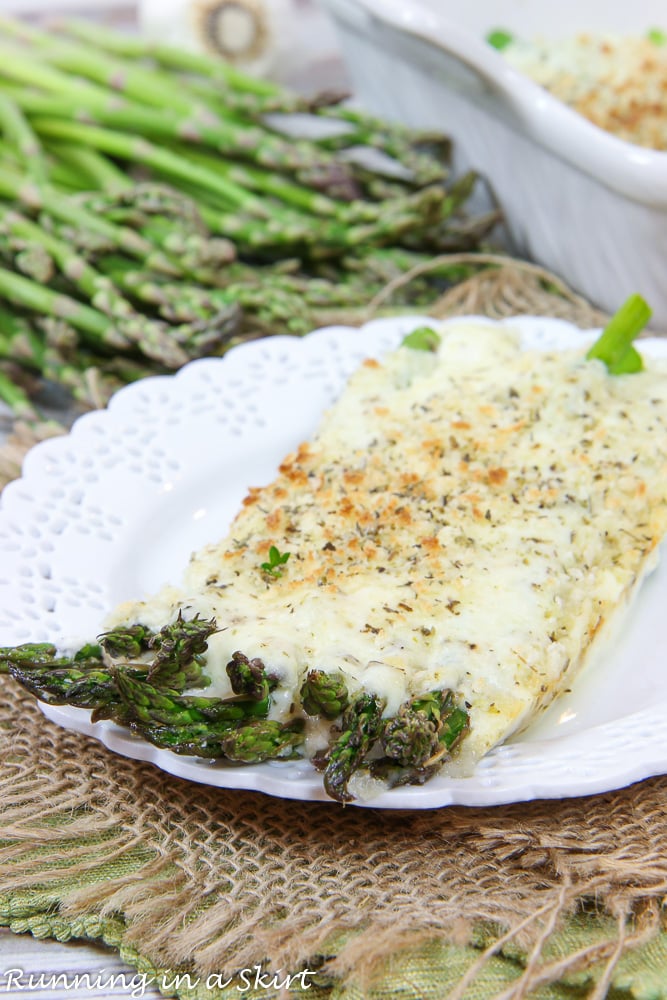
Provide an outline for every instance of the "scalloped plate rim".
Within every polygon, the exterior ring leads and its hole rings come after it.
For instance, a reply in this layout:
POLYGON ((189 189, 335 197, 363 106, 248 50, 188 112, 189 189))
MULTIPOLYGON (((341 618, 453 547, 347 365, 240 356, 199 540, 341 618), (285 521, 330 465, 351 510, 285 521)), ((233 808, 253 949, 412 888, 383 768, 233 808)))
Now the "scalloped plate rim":
MULTIPOLYGON (((484 786, 485 771, 501 762, 511 778, 513 758, 532 750, 547 757, 565 741, 573 745, 612 735, 618 730, 618 719, 581 730, 543 740, 511 742, 495 749, 479 763, 472 776, 464 778, 437 776, 425 785, 389 790, 369 799, 353 803, 357 806, 394 809, 437 808, 450 805, 485 806, 527 801, 537 798, 559 798, 605 792, 667 771, 667 741, 658 740, 639 748, 644 753, 618 763, 615 769, 552 780, 544 777, 521 785, 484 786)), ((65 706, 40 705, 45 716, 60 726, 91 736, 104 744, 112 752, 135 759, 147 761, 173 776, 217 787, 258 791, 278 797, 333 803, 324 792, 319 775, 308 762, 231 766, 176 755, 149 745, 111 722, 90 723, 90 712, 65 706)), ((26 458, 22 477, 7 486, 0 500, 0 529, 6 516, 16 516, 29 497, 38 495, 52 484, 49 465, 64 448, 75 449, 87 439, 87 432, 113 436, 115 421, 129 418, 139 407, 140 392, 146 397, 161 388, 168 394, 174 384, 185 385, 195 371, 214 366, 217 374, 243 367, 270 342, 259 340, 234 347, 224 358, 198 359, 172 375, 155 376, 119 390, 106 410, 83 415, 74 424, 68 435, 39 443, 26 458)), ((318 341, 324 345, 327 338, 347 339, 390 335, 396 340, 415 325, 434 322, 432 318, 416 315, 373 320, 359 328, 332 326, 321 328, 302 338, 287 336, 271 338, 272 346, 298 352, 303 345, 314 352, 318 341)), ((595 336, 595 331, 583 331, 567 321, 548 317, 517 317, 496 321, 480 316, 455 317, 450 322, 481 322, 517 329, 529 342, 538 324, 569 345, 575 340, 584 344, 595 336)), ((649 707, 630 713, 621 720, 627 726, 654 725, 667 707, 667 696, 649 707)), ((667 356, 667 340, 643 339, 640 346, 660 356, 667 356)))

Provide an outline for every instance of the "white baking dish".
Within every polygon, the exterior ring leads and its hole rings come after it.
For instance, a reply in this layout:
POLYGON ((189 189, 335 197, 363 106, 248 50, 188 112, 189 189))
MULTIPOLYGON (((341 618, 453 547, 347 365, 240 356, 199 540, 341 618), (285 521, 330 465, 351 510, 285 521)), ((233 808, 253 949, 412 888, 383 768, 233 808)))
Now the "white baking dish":
POLYGON ((540 0, 477 0, 471 4, 455 4, 440 0, 322 0, 337 22, 356 95, 364 105, 383 115, 417 126, 439 127, 455 140, 455 171, 473 167, 484 174, 504 211, 511 247, 553 270, 598 305, 612 313, 631 292, 640 292, 654 308, 654 328, 667 330, 667 154, 629 144, 599 129, 512 68, 484 39, 487 32, 500 26, 529 39, 537 35, 563 37, 583 30, 637 34, 666 21, 664 0, 638 0, 632 5, 610 4, 602 0, 563 0, 556 6, 540 0))

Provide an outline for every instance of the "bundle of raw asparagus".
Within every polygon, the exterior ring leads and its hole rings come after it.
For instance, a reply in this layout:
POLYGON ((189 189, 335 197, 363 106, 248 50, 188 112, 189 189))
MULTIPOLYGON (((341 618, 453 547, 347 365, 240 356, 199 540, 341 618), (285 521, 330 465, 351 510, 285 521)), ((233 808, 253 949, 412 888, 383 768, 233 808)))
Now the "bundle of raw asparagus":
MULTIPOLYGON (((99 405, 119 386, 147 374, 174 369, 196 356, 221 353, 240 339, 282 332, 302 333, 328 322, 361 320, 366 302, 392 279, 436 253, 474 249, 496 221, 493 215, 467 219, 462 211, 475 180, 471 175, 447 186, 448 140, 374 119, 341 103, 341 95, 295 96, 210 57, 159 46, 80 23, 67 23, 46 34, 17 21, 1 20, 0 45, 0 397, 23 417, 35 412, 25 387, 44 377, 64 385, 82 404, 99 405), (296 139, 285 131, 294 114, 306 115, 313 139, 296 139), (375 149, 374 165, 358 157, 359 147, 375 149)), ((446 285, 462 277, 461 265, 432 272, 405 287, 393 306, 423 308, 446 285)))

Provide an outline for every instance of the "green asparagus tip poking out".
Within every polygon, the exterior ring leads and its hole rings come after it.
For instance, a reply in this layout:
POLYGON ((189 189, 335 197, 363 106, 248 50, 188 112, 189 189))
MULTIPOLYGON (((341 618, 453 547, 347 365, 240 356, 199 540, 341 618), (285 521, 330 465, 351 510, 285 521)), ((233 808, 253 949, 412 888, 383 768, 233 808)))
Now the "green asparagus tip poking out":
POLYGON ((440 335, 433 329, 429 327, 419 327, 403 338, 401 346, 415 350, 426 351, 435 353, 440 345, 441 339, 440 335))
POLYGON ((258 719, 238 727, 222 740, 222 750, 227 759, 240 763, 257 763, 272 759, 293 759, 299 756, 295 749, 305 740, 303 720, 296 720, 288 725, 283 725, 275 721, 258 719))
POLYGON ((361 694, 347 709, 343 717, 341 735, 328 752, 326 767, 324 773, 324 786, 327 793, 336 800, 343 803, 352 801, 354 797, 348 790, 348 784, 352 775, 363 763, 366 755, 376 742, 382 730, 382 712, 385 705, 385 701, 372 694, 361 694))
POLYGON ((303 709, 308 715, 315 716, 321 715, 328 719, 333 720, 342 714, 346 709, 349 703, 349 694, 345 680, 341 672, 327 672, 315 669, 309 671, 300 690, 300 695, 303 709))
POLYGON ((514 39, 511 33, 503 29, 495 29, 487 34, 486 39, 487 43, 499 51, 501 51, 513 43, 514 39))
POLYGON ((644 299, 638 294, 631 295, 610 320, 599 337, 587 352, 586 358, 601 360, 606 366, 610 374, 629 374, 642 370, 643 364, 641 356, 634 347, 632 342, 648 323, 652 315, 652 311, 644 299))
POLYGON ((237 651, 232 654, 232 659, 226 664, 226 670, 230 680, 233 692, 237 695, 257 701, 262 701, 268 697, 272 686, 263 661, 258 658, 249 659, 241 651, 237 651))
POLYGON ((218 629, 215 620, 200 619, 198 615, 190 620, 185 620, 180 611, 177 620, 163 628, 149 640, 148 647, 158 651, 148 673, 148 680, 157 687, 166 687, 180 692, 189 687, 204 687, 210 685, 210 679, 204 674, 202 657, 208 647, 208 639, 218 629))
POLYGON ((403 766, 421 767, 433 755, 438 745, 439 706, 434 697, 432 706, 427 699, 422 699, 417 703, 409 702, 401 706, 397 715, 386 721, 381 739, 382 746, 386 755, 403 766))
POLYGON ((469 715, 466 707, 458 704, 453 693, 447 689, 431 692, 413 699, 402 706, 396 716, 385 721, 381 741, 386 756, 370 764, 371 775, 386 781, 392 787, 408 784, 422 784, 435 773, 469 730, 469 715))
POLYGON ((648 30, 646 36, 649 41, 656 45, 661 46, 667 44, 667 32, 655 27, 648 30))
POLYGON ((136 659, 149 648, 149 642, 153 636, 153 632, 145 626, 138 624, 128 626, 119 626, 99 636, 99 640, 106 653, 113 659, 136 659))
POLYGON ((468 732, 470 728, 470 717, 467 707, 458 706, 450 711, 443 719, 440 734, 440 744, 450 751, 459 743, 468 732))

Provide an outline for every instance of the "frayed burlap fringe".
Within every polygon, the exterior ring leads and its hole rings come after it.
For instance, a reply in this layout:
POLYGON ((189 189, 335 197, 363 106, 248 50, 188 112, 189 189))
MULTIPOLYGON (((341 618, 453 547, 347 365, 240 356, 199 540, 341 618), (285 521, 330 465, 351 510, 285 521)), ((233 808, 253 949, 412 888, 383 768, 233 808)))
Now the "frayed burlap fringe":
MULTIPOLYGON (((62 730, 44 720, 33 702, 4 677, 0 713, 0 894, 51 890, 64 916, 122 914, 128 926, 127 940, 159 966, 191 969, 198 975, 233 972, 258 964, 291 970, 334 952, 328 970, 340 979, 368 977, 399 951, 435 939, 462 942, 483 922, 506 931, 480 952, 479 967, 510 940, 528 951, 526 971, 505 999, 529 996, 530 990, 596 963, 606 963, 606 983, 623 952, 646 941, 659 927, 659 906, 667 891, 667 778, 654 779, 621 791, 583 800, 529 803, 492 809, 451 808, 429 812, 375 812, 329 804, 282 801, 256 794, 203 787, 164 775, 149 765, 118 758, 91 739, 62 730), (573 955, 542 961, 544 947, 564 916, 574 912, 585 898, 617 917, 617 933, 573 955)), ((480 969, 473 967, 457 992, 459 997, 480 969)))
POLYGON ((493 319, 501 319, 519 315, 546 316, 565 319, 583 328, 594 328, 604 325, 608 317, 567 286, 560 278, 539 265, 493 253, 459 253, 440 256, 416 266, 395 278, 369 303, 366 317, 370 319, 389 305, 396 292, 417 278, 444 266, 480 266, 482 270, 448 290, 427 310, 428 314, 440 319, 463 315, 483 315, 493 319))

